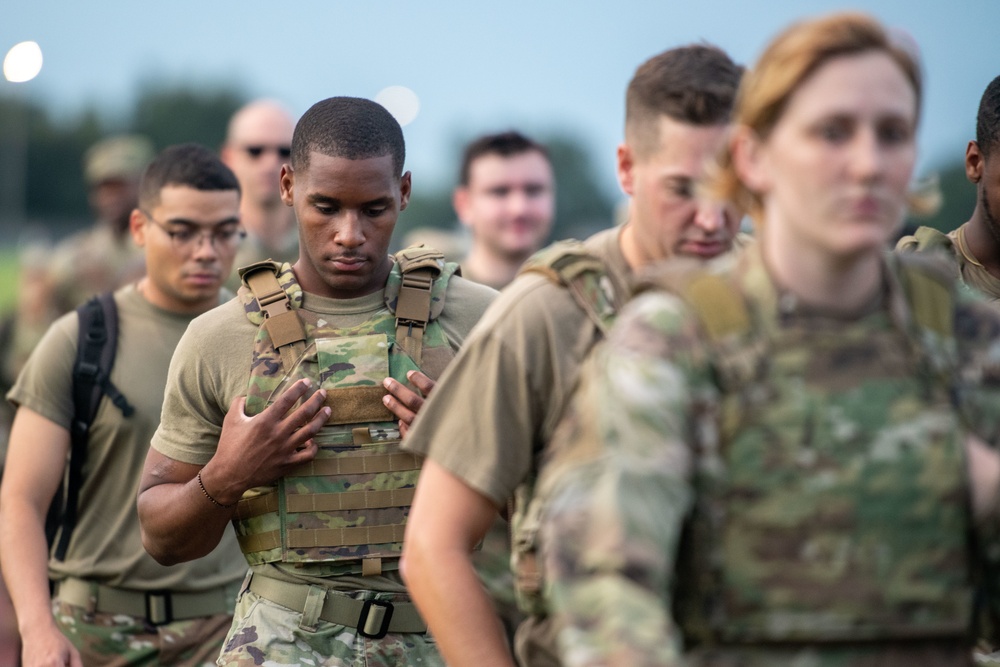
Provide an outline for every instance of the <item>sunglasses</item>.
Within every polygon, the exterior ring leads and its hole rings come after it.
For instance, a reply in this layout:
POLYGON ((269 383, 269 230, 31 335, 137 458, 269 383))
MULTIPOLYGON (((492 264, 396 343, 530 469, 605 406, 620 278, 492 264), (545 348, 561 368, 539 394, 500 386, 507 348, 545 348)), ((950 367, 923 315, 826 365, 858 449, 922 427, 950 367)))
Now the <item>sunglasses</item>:
POLYGON ((251 158, 256 159, 263 155, 264 153, 272 150, 277 153, 279 157, 286 159, 290 157, 291 153, 291 147, 287 146, 276 146, 250 145, 243 148, 251 158))

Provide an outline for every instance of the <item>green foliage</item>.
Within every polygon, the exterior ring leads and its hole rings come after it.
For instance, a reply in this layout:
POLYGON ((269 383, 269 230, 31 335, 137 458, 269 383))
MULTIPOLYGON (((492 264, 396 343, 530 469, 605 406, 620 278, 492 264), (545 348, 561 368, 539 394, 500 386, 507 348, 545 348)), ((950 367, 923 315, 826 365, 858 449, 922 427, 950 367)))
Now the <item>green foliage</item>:
POLYGON ((147 86, 137 101, 130 129, 151 139, 158 150, 173 144, 188 142, 196 142, 217 151, 223 143, 229 118, 247 99, 241 92, 224 88, 208 88, 200 89, 181 87, 164 89, 147 86))
MULTIPOLYGON (((57 120, 40 104, 15 98, 0 98, 0 150, 7 150, 26 139, 25 202, 27 218, 57 224, 67 221, 82 223, 89 220, 86 188, 82 175, 83 154, 92 144, 104 137, 120 133, 137 133, 149 136, 157 150, 174 143, 196 141, 216 150, 223 141, 229 116, 247 99, 242 92, 222 86, 198 88, 180 86, 165 88, 149 85, 141 92, 132 111, 124 121, 113 118, 106 110, 91 106, 74 115, 57 120)), ((4 241, 13 241, 21 230, 4 229, 4 241)))

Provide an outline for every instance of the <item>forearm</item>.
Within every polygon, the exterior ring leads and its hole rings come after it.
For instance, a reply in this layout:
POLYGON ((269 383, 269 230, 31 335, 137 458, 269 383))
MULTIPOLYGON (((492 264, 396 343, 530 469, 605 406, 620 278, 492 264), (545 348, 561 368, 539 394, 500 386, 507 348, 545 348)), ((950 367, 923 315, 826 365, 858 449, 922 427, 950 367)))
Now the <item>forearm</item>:
POLYGON ((419 541, 415 540, 416 544, 408 544, 404 562, 404 575, 408 588, 437 642, 442 654, 449 665, 477 667, 510 667, 514 665, 500 620, 474 569, 468 551, 436 549, 430 554, 419 541))
POLYGON ((216 502, 208 499, 196 474, 185 481, 161 483, 141 491, 137 501, 143 544, 147 552, 162 565, 169 565, 188 561, 208 555, 219 543, 232 517, 239 496, 215 490, 211 473, 207 466, 202 472, 202 480, 206 489, 214 489, 211 493, 216 502))
POLYGON ((16 611, 20 633, 27 639, 37 630, 56 629, 49 602, 48 563, 49 555, 44 529, 44 513, 31 502, 8 494, 3 499, 0 515, 0 550, 3 574, 16 611))

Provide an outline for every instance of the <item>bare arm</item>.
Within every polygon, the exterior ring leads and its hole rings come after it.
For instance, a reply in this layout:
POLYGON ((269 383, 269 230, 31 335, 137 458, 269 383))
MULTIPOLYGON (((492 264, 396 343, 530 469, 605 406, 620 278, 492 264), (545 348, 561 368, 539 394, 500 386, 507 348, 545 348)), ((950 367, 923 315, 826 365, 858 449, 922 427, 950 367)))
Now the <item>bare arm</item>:
POLYGON ((392 378, 386 378, 383 383, 389 393, 384 399, 384 403, 399 420, 400 434, 404 438, 424 401, 436 384, 434 380, 419 371, 410 371, 407 375, 407 379, 419 391, 416 392, 402 384, 392 378))
POLYGON ((432 460, 427 460, 423 466, 407 525, 401 571, 410 592, 436 639, 443 655, 450 665, 480 667, 513 665, 501 622, 472 565, 471 553, 497 516, 497 508, 486 498, 432 460))
POLYGON ((245 416, 245 397, 235 399, 226 415, 215 456, 203 467, 173 460, 152 449, 147 456, 139 486, 138 508, 144 548, 161 564, 168 565, 201 557, 211 552, 219 542, 240 498, 250 488, 272 484, 290 469, 315 457, 318 448, 311 439, 320 429, 330 414, 330 409, 324 406, 326 391, 317 390, 297 408, 291 409, 312 387, 310 380, 298 380, 264 411, 252 417, 245 416), (196 477, 201 471, 201 485, 196 477))
POLYGON ((3 571, 15 608, 23 644, 23 664, 27 667, 38 665, 80 666, 80 655, 57 627, 51 613, 48 583, 48 548, 44 531, 45 516, 63 474, 71 437, 67 430, 37 413, 22 407, 17 412, 12 427, 3 482, 0 492, 0 551, 3 571))

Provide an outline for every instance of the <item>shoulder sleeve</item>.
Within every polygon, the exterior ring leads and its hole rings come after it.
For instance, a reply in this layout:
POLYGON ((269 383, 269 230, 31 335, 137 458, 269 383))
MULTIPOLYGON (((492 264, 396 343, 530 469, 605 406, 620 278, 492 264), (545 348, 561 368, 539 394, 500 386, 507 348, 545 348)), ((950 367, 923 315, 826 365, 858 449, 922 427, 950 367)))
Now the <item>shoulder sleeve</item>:
POLYGON ((561 408, 582 356, 592 345, 594 332, 586 327, 586 318, 567 292, 540 275, 518 277, 487 310, 423 406, 403 446, 431 458, 501 507, 532 468, 534 457, 547 435, 546 430, 555 420, 551 413, 561 408), (589 337, 585 344, 579 343, 583 331, 589 337))
POLYGON ((169 367, 160 423, 152 439, 152 447, 166 456, 182 462, 203 465, 215 454, 223 421, 231 403, 236 397, 246 394, 255 329, 245 317, 238 301, 233 300, 193 320, 178 344, 169 367))
POLYGON ((561 658, 570 665, 599 664, 678 665, 681 648, 669 598, 682 526, 693 501, 692 456, 696 419, 711 387, 692 316, 684 315, 678 300, 663 294, 646 294, 627 306, 610 336, 585 363, 576 395, 554 438, 550 458, 538 483, 538 497, 543 503, 539 533, 549 607, 562 631, 560 638, 561 658))
POLYGON ((73 416, 72 387, 72 373, 76 355, 79 319, 74 311, 66 314, 52 324, 33 351, 6 398, 16 407, 24 406, 68 430, 73 416))
POLYGON ((496 297, 498 293, 491 288, 454 275, 449 281, 444 308, 438 321, 455 348, 459 347, 496 297))

